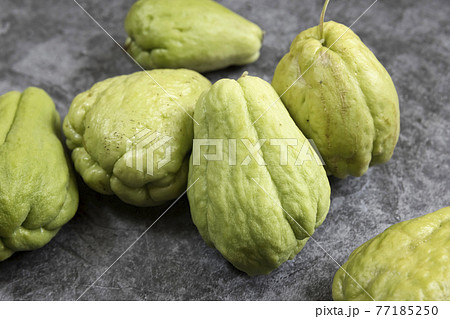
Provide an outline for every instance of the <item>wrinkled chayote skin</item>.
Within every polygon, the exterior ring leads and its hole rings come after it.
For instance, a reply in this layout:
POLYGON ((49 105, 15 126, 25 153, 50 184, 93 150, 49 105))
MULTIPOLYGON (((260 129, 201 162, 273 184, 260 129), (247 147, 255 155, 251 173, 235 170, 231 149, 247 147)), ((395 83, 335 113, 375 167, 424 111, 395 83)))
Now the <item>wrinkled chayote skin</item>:
POLYGON ((336 273, 333 284, 333 300, 378 300, 399 301, 450 300, 450 206, 421 217, 395 224, 377 236, 362 245, 353 252, 346 263, 336 273))
POLYGON ((115 194, 125 202, 138 206, 155 206, 177 197, 186 189, 189 155, 192 147, 193 129, 192 113, 199 95, 211 86, 210 82, 195 71, 179 69, 180 70, 155 70, 114 77, 95 84, 91 89, 78 95, 73 101, 68 114, 64 121, 63 127, 76 169, 91 188, 103 194, 115 194), (154 147, 153 162, 149 162, 153 156, 146 156, 147 149, 154 147), (171 139, 159 147, 155 145, 166 137, 171 139), (164 166, 164 159, 171 159, 164 166), (138 153, 139 148, 144 151, 138 153))
POLYGON ((289 52, 282 59, 277 67, 271 84, 279 94, 294 120, 306 137, 313 139, 326 164, 327 173, 343 179, 348 175, 361 176, 366 172, 369 166, 386 162, 391 158, 399 136, 399 103, 395 87, 388 73, 374 55, 355 34, 344 25, 330 21, 324 24, 324 42, 320 42, 319 27, 314 27, 300 33, 293 42, 289 52))
POLYGON ((304 246, 310 236, 326 217, 330 202, 330 187, 323 165, 313 160, 295 164, 302 146, 305 142, 311 152, 315 152, 309 143, 293 122, 284 106, 270 84, 256 77, 244 76, 237 81, 228 79, 220 80, 201 96, 196 106, 194 116, 199 125, 194 127, 194 139, 223 139, 223 158, 219 160, 205 160, 204 154, 216 154, 217 150, 216 146, 203 146, 199 163, 194 164, 196 148, 193 149, 190 164, 188 184, 188 196, 193 220, 205 242, 218 249, 224 257, 236 267, 250 275, 268 274, 289 259, 294 258, 304 246), (281 146, 271 145, 272 141, 276 143, 286 139, 296 140, 298 144, 287 149, 287 162, 280 161, 281 146), (245 140, 256 146, 259 139, 262 146, 259 153, 266 165, 260 165, 243 144, 245 140), (234 138, 236 142, 236 152, 229 145, 234 138), (236 160, 229 161, 229 157, 233 158, 236 153, 236 160))
POLYGON ((254 62, 258 59, 263 37, 263 32, 258 26, 212 0, 139 0, 132 6, 125 20, 125 29, 129 36, 126 42, 127 51, 134 57, 139 64, 145 68, 186 68, 202 72, 220 69, 233 65, 242 65, 254 62))
POLYGON ((5 94, 0 97, 0 262, 8 258, 15 252, 39 249, 46 244, 54 237, 61 227, 73 217, 78 207, 78 192, 75 179, 71 170, 60 139, 61 133, 60 118, 51 99, 43 90, 31 87, 22 92, 14 91, 5 94))

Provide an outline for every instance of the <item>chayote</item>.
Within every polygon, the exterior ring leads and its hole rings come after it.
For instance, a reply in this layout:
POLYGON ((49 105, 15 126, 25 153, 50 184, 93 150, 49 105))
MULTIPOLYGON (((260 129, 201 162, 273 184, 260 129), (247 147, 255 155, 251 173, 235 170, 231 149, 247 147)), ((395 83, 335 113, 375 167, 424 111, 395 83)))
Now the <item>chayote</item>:
POLYGON ((314 140, 326 164, 327 173, 343 179, 348 175, 361 176, 366 172, 369 166, 387 162, 391 157, 398 139, 400 130, 398 97, 393 83, 386 70, 355 33, 344 25, 330 21, 323 24, 323 31, 321 36, 321 25, 309 29, 300 33, 293 42, 290 49, 277 66, 272 83, 298 126, 307 137, 314 140))
POLYGON ((333 284, 333 300, 390 300, 394 301, 431 300, 450 300, 450 206, 421 217, 395 224, 377 236, 362 245, 353 252, 346 263, 336 273, 333 284))
POLYGON ((215 70, 234 65, 242 65, 254 62, 258 59, 263 37, 263 32, 258 26, 212 0, 139 0, 131 8, 125 20, 125 29, 129 36, 125 45, 128 51, 140 65, 146 68, 187 68, 202 72, 215 70))
POLYGON ((63 127, 76 169, 91 188, 103 194, 115 194, 125 202, 139 206, 154 206, 177 197, 184 191, 186 186, 189 156, 192 147, 193 129, 192 116, 195 104, 200 94, 212 84, 195 71, 181 69, 179 70, 155 70, 114 77, 95 84, 91 89, 78 95, 73 101, 63 127))
POLYGON ((46 244, 54 237, 61 227, 73 217, 78 207, 78 192, 76 183, 60 140, 61 133, 60 118, 51 99, 43 90, 31 87, 22 92, 12 91, 0 96, 0 262, 11 256, 14 252, 38 249, 46 244))
POLYGON ((330 186, 324 169, 320 161, 312 160, 319 157, 292 120, 273 88, 266 82, 256 77, 244 76, 237 81, 226 79, 220 80, 201 96, 195 108, 194 117, 200 125, 194 127, 194 146, 191 157, 188 184, 188 196, 193 220, 205 242, 218 249, 224 257, 236 267, 250 275, 267 274, 289 259, 294 258, 304 246, 309 238, 326 217, 330 202, 330 186))

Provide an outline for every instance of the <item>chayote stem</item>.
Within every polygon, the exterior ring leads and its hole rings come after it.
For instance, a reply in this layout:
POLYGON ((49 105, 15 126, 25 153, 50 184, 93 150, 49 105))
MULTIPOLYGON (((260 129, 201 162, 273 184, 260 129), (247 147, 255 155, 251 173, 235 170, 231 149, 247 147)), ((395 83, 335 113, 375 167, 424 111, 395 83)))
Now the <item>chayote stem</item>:
POLYGON ((319 38, 322 43, 324 42, 324 34, 323 30, 324 18, 327 7, 328 6, 329 0, 326 0, 322 10, 320 18, 319 31, 319 38))

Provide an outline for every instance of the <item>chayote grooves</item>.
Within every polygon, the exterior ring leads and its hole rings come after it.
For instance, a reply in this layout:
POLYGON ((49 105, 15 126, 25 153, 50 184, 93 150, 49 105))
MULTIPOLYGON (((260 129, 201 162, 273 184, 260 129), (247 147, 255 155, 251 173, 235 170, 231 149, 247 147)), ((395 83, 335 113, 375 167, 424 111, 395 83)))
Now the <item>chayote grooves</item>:
POLYGON ((55 236, 59 229, 73 217, 78 207, 78 192, 75 179, 61 142, 60 118, 51 99, 43 90, 31 87, 27 89, 22 93, 15 91, 7 93, 0 97, 0 261, 4 260, 11 256, 14 252, 38 249, 46 244, 55 236))
POLYGON ((218 249, 224 257, 237 268, 251 275, 267 274, 289 259, 294 258, 304 246, 309 238, 326 217, 330 202, 330 186, 324 169, 320 161, 306 160, 300 164, 296 161, 303 145, 309 146, 311 158, 317 156, 308 141, 298 129, 270 84, 256 77, 244 76, 237 81, 228 79, 220 80, 201 96, 195 108, 194 117, 199 124, 194 127, 194 141, 223 141, 223 146, 212 145, 194 148, 191 156, 188 185, 188 196, 193 220, 204 240, 210 245, 218 249), (248 145, 258 145, 262 145, 258 152, 249 153, 248 145), (283 141, 291 141, 284 156, 280 146, 283 141), (207 160, 204 155, 216 154, 222 150, 224 155, 207 160))
POLYGON ((429 214, 393 225, 380 234, 363 244, 352 253, 345 264, 336 273, 333 284, 333 300, 370 300, 374 299, 378 301, 424 301, 428 300, 439 301, 450 300, 450 206, 429 214))
POLYGON ((67 144, 72 153, 75 168, 89 187, 103 194, 116 195, 125 202, 138 206, 155 206, 177 197, 186 189, 189 156, 192 147, 193 129, 192 116, 195 104, 200 94, 212 84, 207 79, 195 71, 180 69, 176 70, 155 70, 138 72, 128 75, 119 76, 101 81, 85 92, 79 94, 73 101, 63 126, 67 144), (154 147, 153 153, 146 153, 150 147, 154 147), (164 166, 164 159, 169 159, 164 166), (156 147, 157 143, 165 143, 156 147))
POLYGON ((242 65, 254 62, 259 58, 263 37, 263 31, 256 25, 218 3, 210 0, 138 0, 131 8, 125 20, 125 28, 128 35, 125 45, 127 50, 139 64, 145 68, 186 68, 202 72, 217 70, 233 65, 242 65))
POLYGON ((344 25, 331 21, 323 23, 323 10, 320 25, 301 32, 291 44, 290 52, 285 55, 276 68, 272 82, 273 86, 282 99, 294 120, 306 137, 314 140, 326 164, 327 173, 343 179, 348 175, 361 176, 366 172, 369 166, 386 162, 391 158, 399 136, 400 127, 399 104, 397 93, 388 72, 354 32, 344 25))

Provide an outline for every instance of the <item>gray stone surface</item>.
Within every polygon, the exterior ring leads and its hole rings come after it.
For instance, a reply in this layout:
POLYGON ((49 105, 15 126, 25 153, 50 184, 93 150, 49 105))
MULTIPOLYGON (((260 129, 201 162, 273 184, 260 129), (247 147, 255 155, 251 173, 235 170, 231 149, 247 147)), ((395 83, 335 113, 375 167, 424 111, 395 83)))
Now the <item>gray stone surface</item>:
MULTIPOLYGON (((394 1, 380 0, 352 28, 371 49, 391 74, 399 94, 401 113, 401 135, 392 160, 387 164, 372 168, 362 178, 332 179, 332 203, 328 217, 309 242, 301 253, 268 276, 250 277, 236 270, 215 250, 206 246, 190 219, 187 199, 183 198, 114 265, 82 298, 88 300, 212 300, 330 300, 333 274, 356 247, 394 223, 434 211, 450 204, 449 156, 450 126, 449 84, 450 80, 450 26, 448 22, 450 7, 447 0, 413 1, 394 1)), ((33 86, 43 87, 54 99, 61 116, 65 116, 74 96, 106 78, 139 70, 111 39, 70 0, 0 0, 0 94, 33 86)), ((0 264, 0 300, 72 300, 77 298, 167 207, 140 209, 121 203, 117 198, 99 195, 89 189, 79 180, 81 202, 77 215, 46 247, 33 252, 18 253, 0 264)), ((298 32, 317 24, 323 0, 221 0, 223 4, 259 24, 266 32, 261 58, 254 64, 206 74, 213 81, 225 77, 237 78, 244 70, 270 81, 275 67, 298 32)), ((79 1, 120 44, 124 42, 123 20, 133 0, 79 1)), ((349 25, 371 4, 372 0, 331 1, 326 17, 349 25)))

